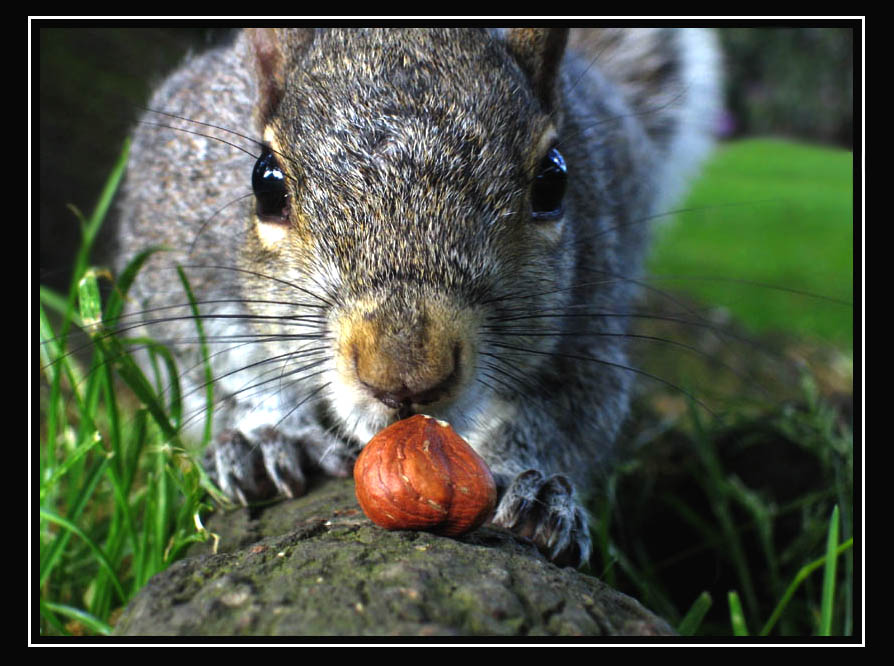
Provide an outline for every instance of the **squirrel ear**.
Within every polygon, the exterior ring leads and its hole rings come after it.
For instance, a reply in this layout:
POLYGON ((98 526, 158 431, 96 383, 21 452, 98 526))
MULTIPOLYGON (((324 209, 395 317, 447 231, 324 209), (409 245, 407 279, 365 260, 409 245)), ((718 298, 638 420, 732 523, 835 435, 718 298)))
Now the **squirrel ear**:
POLYGON ((568 38, 568 28, 513 28, 506 31, 506 40, 509 51, 513 54, 529 79, 536 94, 543 104, 546 112, 551 112, 557 107, 557 81, 559 68, 568 38))
POLYGON ((285 85, 285 74, 291 62, 307 50, 314 40, 315 32, 312 28, 285 30, 270 28, 254 28, 247 31, 253 51, 259 91, 258 110, 262 121, 266 121, 277 107, 282 98, 285 85))

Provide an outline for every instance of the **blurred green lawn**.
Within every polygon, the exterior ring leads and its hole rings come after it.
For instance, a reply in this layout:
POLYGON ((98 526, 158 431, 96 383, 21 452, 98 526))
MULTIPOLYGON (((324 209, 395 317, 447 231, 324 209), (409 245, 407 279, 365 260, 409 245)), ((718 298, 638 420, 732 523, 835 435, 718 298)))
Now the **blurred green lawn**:
POLYGON ((694 209, 656 227, 654 252, 649 265, 650 275, 686 278, 655 282, 662 288, 686 291, 705 303, 725 306, 744 324, 759 334, 776 330, 852 350, 854 309, 828 299, 854 303, 853 280, 854 263, 853 154, 848 151, 817 147, 773 139, 754 139, 722 144, 706 169, 683 208, 694 209), (752 284, 757 283, 818 295, 814 297, 752 284))

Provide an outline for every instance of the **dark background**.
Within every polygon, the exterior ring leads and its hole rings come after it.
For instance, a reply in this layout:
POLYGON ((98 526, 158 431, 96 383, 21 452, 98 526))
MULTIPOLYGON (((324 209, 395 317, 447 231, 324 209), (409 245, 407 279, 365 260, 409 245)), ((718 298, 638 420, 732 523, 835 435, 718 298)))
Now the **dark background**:
MULTIPOLYGON (((89 214, 150 90, 191 50, 202 50, 231 37, 228 28, 175 27, 171 26, 123 28, 60 26, 35 21, 32 25, 32 88, 38 112, 32 135, 32 205, 32 214, 38 214, 40 244, 39 281, 60 290, 67 288, 68 268, 78 244, 78 224, 69 204, 89 214)), ((727 117, 719 131, 726 139, 759 135, 776 135, 852 148, 854 139, 854 106, 855 48, 859 50, 859 21, 834 25, 765 27, 717 27, 726 58, 727 117)), ((94 260, 103 264, 109 245, 100 241, 94 260)))

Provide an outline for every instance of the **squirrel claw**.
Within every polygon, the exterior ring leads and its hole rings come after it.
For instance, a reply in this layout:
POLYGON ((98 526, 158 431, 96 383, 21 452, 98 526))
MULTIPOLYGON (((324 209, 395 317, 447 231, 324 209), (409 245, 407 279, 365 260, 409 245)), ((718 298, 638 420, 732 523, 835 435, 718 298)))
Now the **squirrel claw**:
POLYGON ((564 475, 556 475, 546 478, 540 471, 531 469, 519 474, 509 485, 501 499, 492 522, 508 529, 518 535, 531 539, 542 553, 557 565, 579 567, 588 561, 591 549, 591 542, 586 514, 575 499, 572 484, 564 475))
POLYGON ((214 444, 206 449, 203 459, 203 465, 210 477, 223 493, 243 505, 280 496, 291 498, 303 495, 307 489, 299 447, 293 442, 282 437, 272 428, 262 428, 253 432, 254 438, 250 441, 238 429, 223 432, 214 444))

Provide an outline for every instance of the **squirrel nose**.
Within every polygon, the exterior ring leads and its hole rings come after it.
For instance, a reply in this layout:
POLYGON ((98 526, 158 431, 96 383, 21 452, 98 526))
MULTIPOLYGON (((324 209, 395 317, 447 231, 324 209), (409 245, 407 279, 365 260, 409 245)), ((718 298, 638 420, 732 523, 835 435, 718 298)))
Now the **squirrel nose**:
POLYGON ((414 404, 431 404, 449 396, 458 382, 460 374, 461 345, 457 343, 452 345, 436 345, 436 349, 426 349, 426 353, 421 357, 411 354, 394 356, 384 349, 387 345, 361 351, 358 347, 354 348, 354 364, 357 380, 378 400, 390 408, 405 409, 414 404))
POLYGON ((406 415, 413 405, 425 405, 450 401, 460 394, 474 364, 475 351, 474 338, 475 324, 470 314, 442 299, 424 300, 395 291, 382 301, 360 302, 346 309, 337 320, 336 367, 340 382, 351 389, 348 393, 373 399, 406 415))

